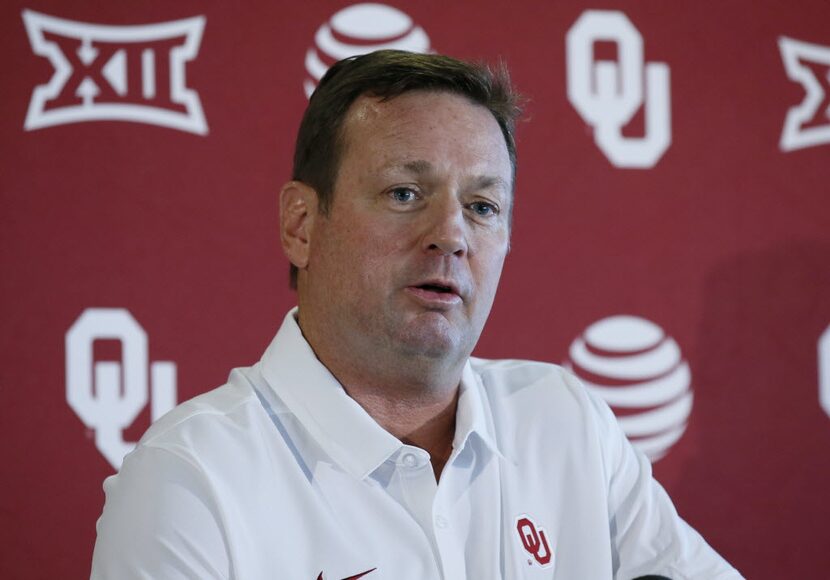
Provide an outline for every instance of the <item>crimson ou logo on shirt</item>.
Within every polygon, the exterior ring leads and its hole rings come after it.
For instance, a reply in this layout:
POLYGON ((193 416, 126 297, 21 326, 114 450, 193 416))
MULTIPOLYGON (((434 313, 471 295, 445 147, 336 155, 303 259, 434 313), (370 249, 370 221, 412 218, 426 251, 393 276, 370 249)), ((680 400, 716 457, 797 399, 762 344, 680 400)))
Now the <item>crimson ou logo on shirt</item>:
MULTIPOLYGON (((530 516, 526 514, 522 514, 516 518, 516 528, 519 539, 524 549, 533 559, 537 564, 543 568, 549 568, 553 563, 553 552, 551 549, 545 529, 537 525, 530 516)), ((532 560, 528 560, 528 564, 532 564, 532 560)))
POLYGON ((395 49, 423 53, 430 51, 430 40, 423 28, 414 24, 413 20, 405 13, 395 8, 380 3, 359 3, 345 8, 337 12, 325 23, 320 26, 314 37, 314 46, 306 50, 305 65, 308 76, 304 82, 305 96, 310 97, 319 81, 331 65, 342 59, 384 49, 395 49))
POLYGON ((664 457, 685 432, 693 403, 690 367, 684 359, 677 342, 651 321, 636 316, 620 315, 603 319, 591 325, 571 344, 568 361, 563 365, 575 373, 590 391, 600 396, 613 410, 623 431, 635 446, 654 462, 664 457))

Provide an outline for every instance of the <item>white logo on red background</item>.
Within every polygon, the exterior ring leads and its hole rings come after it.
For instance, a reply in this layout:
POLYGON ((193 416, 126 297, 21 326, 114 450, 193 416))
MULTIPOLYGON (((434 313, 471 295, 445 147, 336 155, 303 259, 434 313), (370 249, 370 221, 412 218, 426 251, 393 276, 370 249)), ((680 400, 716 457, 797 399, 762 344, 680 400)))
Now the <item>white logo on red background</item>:
POLYGON ((675 340, 667 336, 659 326, 643 318, 633 316, 621 315, 603 319, 589 326, 582 335, 573 341, 569 351, 570 361, 566 364, 579 377, 589 390, 598 395, 614 410, 621 428, 635 446, 655 462, 664 456, 684 433, 693 405, 690 370, 675 340))
POLYGON ((588 10, 584 12, 567 33, 567 90, 569 100, 584 120, 594 127, 595 142, 614 166, 625 168, 651 168, 658 162, 671 143, 670 70, 666 63, 644 63, 642 37, 624 13, 617 11, 588 10), (645 107, 645 135, 641 137, 626 137, 621 132, 641 107, 645 107), (594 46, 598 41, 607 41, 616 44, 618 57, 616 61, 594 59, 594 46))
POLYGON ((806 93, 804 100, 798 105, 790 108, 786 117, 779 145, 781 151, 790 151, 807 147, 830 143, 830 47, 805 42, 781 36, 779 40, 779 47, 784 65, 789 79, 802 85, 806 93))
POLYGON ((538 525, 531 517, 526 514, 522 514, 516 518, 516 523, 515 525, 519 540, 523 548, 532 559, 527 561, 532 565, 534 562, 543 568, 547 568, 553 565, 553 552, 545 529, 538 525))
POLYGON ((66 334, 66 360, 67 402, 88 428, 95 429, 95 445, 114 468, 119 469, 124 456, 135 447, 135 443, 123 441, 123 430, 132 424, 136 417, 145 407, 151 392, 151 419, 156 420, 176 405, 176 365, 172 362, 154 362, 149 365, 150 377, 148 381, 148 350, 146 333, 126 309, 88 308, 78 318, 66 334), (122 362, 94 360, 93 343, 97 340, 117 340, 121 342, 122 362))
POLYGON ((383 49, 395 49, 413 52, 427 52, 430 47, 430 41, 425 31, 419 26, 415 25, 410 17, 398 9, 380 3, 359 3, 340 10, 318 29, 315 35, 315 47, 309 48, 306 54, 305 66, 309 76, 304 83, 305 94, 309 98, 318 82, 332 64, 342 59, 383 49))
POLYGON ((34 54, 48 59, 54 68, 54 74, 47 83, 34 88, 24 125, 26 131, 70 123, 107 120, 145 123, 203 135, 207 133, 208 129, 198 93, 186 86, 186 63, 197 56, 205 21, 203 16, 154 24, 123 26, 93 24, 63 19, 24 9, 23 20, 34 54))
POLYGON ((818 363, 819 385, 819 396, 821 407, 829 417, 830 415, 830 326, 828 326, 820 337, 818 344, 818 363))

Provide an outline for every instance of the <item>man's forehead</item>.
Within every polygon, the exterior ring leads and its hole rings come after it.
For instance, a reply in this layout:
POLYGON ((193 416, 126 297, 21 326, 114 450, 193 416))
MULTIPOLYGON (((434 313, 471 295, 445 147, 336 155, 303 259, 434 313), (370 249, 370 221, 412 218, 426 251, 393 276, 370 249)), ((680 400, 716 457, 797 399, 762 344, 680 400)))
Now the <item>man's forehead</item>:
POLYGON ((341 128, 341 165, 354 155, 359 155, 372 166, 372 173, 399 172, 404 169, 425 177, 430 173, 437 175, 444 163, 451 158, 459 159, 456 154, 468 156, 462 162, 470 171, 468 179, 512 192, 514 178, 505 139, 497 120, 490 110, 465 95, 449 91, 413 90, 388 98, 365 94, 357 98, 348 110, 341 128), (501 151, 493 158, 494 147, 501 151))
POLYGON ((365 143, 366 139, 381 140, 385 138, 395 138, 412 128, 437 127, 446 122, 448 116, 454 118, 461 117, 464 121, 454 126, 459 133, 480 137, 486 134, 497 135, 499 142, 504 144, 505 150, 507 146, 495 116, 487 108, 464 95, 449 91, 431 91, 418 89, 390 97, 381 97, 370 94, 363 94, 355 100, 347 111, 341 129, 341 143, 347 147, 356 139, 365 143))
POLYGON ((361 95, 353 102, 346 115, 346 122, 365 122, 377 118, 382 115, 383 108, 383 104, 389 100, 385 101, 382 98, 369 95, 361 95))
POLYGON ((343 135, 346 141, 351 133, 369 129, 381 134, 386 130, 393 131, 400 123, 402 114, 410 108, 426 95, 416 95, 408 93, 387 98, 380 97, 369 94, 362 95, 355 100, 348 110, 344 120, 343 129, 343 135))
POLYGON ((434 109, 424 109, 420 107, 426 101, 438 99, 453 101, 481 112, 496 122, 495 118, 486 107, 462 94, 451 91, 416 89, 388 97, 377 96, 370 93, 365 93, 359 96, 351 105, 345 115, 344 126, 355 125, 369 125, 374 124, 376 128, 381 127, 384 122, 388 122, 391 126, 399 122, 403 122, 407 116, 433 116, 434 109))

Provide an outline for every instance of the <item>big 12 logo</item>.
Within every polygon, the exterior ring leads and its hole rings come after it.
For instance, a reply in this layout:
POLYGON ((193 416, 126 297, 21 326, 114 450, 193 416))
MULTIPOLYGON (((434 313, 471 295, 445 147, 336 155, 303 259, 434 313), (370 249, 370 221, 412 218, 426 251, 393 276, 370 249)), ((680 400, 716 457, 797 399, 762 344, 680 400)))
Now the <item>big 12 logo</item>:
POLYGON ((48 82, 34 88, 24 124, 26 131, 63 124, 101 120, 110 120, 146 123, 204 135, 209 132, 198 93, 186 86, 186 63, 194 59, 198 52, 205 21, 203 16, 153 24, 118 26, 72 21, 24 9, 23 19, 33 52, 48 59, 55 71, 48 82))
POLYGON ((779 37, 779 47, 788 78, 802 86, 805 92, 805 97, 799 105, 791 107, 787 114, 779 144, 780 149, 785 152, 830 143, 830 46, 819 45, 785 37, 779 37))

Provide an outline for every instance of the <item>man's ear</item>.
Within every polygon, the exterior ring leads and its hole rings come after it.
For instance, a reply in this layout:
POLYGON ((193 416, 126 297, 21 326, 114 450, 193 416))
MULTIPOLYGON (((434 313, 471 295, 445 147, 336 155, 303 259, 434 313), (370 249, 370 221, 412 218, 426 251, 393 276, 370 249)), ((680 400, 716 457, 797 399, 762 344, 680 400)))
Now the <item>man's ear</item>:
POLYGON ((318 215, 318 199, 316 191, 306 184, 298 181, 289 181, 282 188, 280 192, 280 234, 282 247, 290 262, 300 269, 304 269, 308 264, 311 239, 315 219, 318 215))

